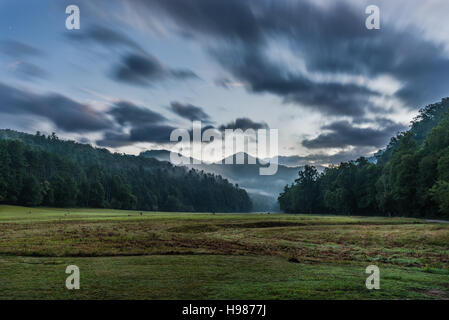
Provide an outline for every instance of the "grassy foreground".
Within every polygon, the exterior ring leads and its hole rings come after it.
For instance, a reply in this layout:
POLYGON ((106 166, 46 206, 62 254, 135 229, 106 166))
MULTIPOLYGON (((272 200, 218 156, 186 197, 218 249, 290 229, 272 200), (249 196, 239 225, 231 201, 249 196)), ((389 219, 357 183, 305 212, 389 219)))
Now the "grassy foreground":
POLYGON ((268 214, 203 214, 147 212, 83 209, 26 208, 0 205, 0 299, 411 299, 449 299, 449 224, 430 224, 418 219, 345 217, 268 214), (365 286, 365 268, 372 263, 379 266, 381 274, 381 290, 367 290, 365 286), (81 273, 81 289, 69 291, 65 287, 65 267, 72 264, 77 265, 81 273))

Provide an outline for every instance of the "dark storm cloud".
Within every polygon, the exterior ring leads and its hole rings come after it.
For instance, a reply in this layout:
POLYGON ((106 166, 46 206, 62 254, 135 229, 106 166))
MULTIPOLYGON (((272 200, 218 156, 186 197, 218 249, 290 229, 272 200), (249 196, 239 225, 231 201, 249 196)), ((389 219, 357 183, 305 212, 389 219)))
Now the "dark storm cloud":
POLYGON ((87 28, 86 31, 68 33, 67 36, 70 39, 82 42, 89 42, 96 43, 102 45, 106 47, 113 47, 117 46, 126 47, 143 51, 140 45, 132 39, 126 35, 120 32, 107 27, 102 26, 98 25, 94 25, 87 28))
POLYGON ((113 106, 108 112, 121 127, 116 130, 107 130, 104 134, 102 139, 96 141, 97 145, 105 147, 119 147, 131 145, 140 142, 169 143, 171 132, 177 128, 165 123, 169 120, 160 114, 147 108, 139 106, 127 101, 120 101, 113 106), (129 133, 123 132, 124 126, 130 126, 129 133))
POLYGON ((115 68, 113 72, 113 78, 119 81, 126 82, 130 84, 146 86, 158 81, 170 79, 176 79, 180 80, 192 78, 198 78, 198 76, 193 72, 189 70, 179 69, 171 69, 167 68, 156 58, 149 54, 142 54, 132 53, 123 57, 121 63, 117 66, 115 68))
POLYGON ((204 121, 208 122, 210 118, 208 114, 200 107, 189 104, 183 104, 175 101, 170 104, 170 110, 179 116, 188 120, 193 121, 204 121))
MULTIPOLYGON (((336 115, 352 115, 361 116, 371 105, 369 98, 378 94, 364 87, 353 84, 343 84, 336 81, 318 82, 299 72, 290 71, 288 67, 269 58, 266 53, 269 41, 273 39, 281 41, 286 39, 295 47, 301 42, 317 42, 316 34, 312 36, 311 31, 320 32, 320 39, 350 32, 354 36, 354 30, 360 30, 364 16, 359 13, 355 15, 348 6, 340 5, 338 13, 331 9, 323 10, 309 3, 288 3, 265 1, 239 1, 235 0, 225 1, 151 1, 151 2, 137 1, 139 7, 146 7, 171 17, 182 34, 201 39, 207 37, 214 40, 213 48, 209 47, 211 55, 239 81, 243 82, 249 91, 256 93, 270 93, 280 96, 284 102, 303 105, 319 112, 336 115), (349 25, 344 15, 350 14, 356 17, 349 25), (334 19, 332 14, 341 17, 334 19)), ((328 39, 322 39, 323 43, 328 39)))
MULTIPOLYGON (((217 127, 216 129, 213 125, 202 125, 201 128, 201 138, 206 130, 210 130, 217 131, 217 127)), ((194 135, 193 126, 192 128, 188 130, 188 131, 191 141, 193 141, 194 135)), ((214 141, 214 137, 212 137, 210 141, 203 141, 204 143, 208 143, 214 141)))
POLYGON ((14 88, 4 84, 0 83, 0 113, 23 115, 33 115, 42 117, 47 119, 54 123, 60 129, 69 132, 84 132, 97 131, 109 128, 113 125, 108 119, 88 106, 77 102, 60 94, 52 94, 40 95, 23 90, 14 88))
POLYGON ((380 129, 364 128, 355 127, 347 121, 338 121, 322 127, 322 129, 330 132, 324 133, 313 139, 302 141, 302 145, 310 149, 329 148, 344 148, 349 146, 366 147, 378 147, 385 146, 393 135, 404 129, 403 125, 392 122, 387 124, 387 126, 380 129))
POLYGON ((148 125, 150 126, 145 126, 133 129, 130 134, 130 140, 137 142, 147 142, 168 143, 170 140, 170 133, 177 128, 167 125, 148 125))
MULTIPOLYGON (((131 145, 140 142, 163 143, 171 143, 170 136, 173 130, 178 129, 170 124, 168 120, 163 116, 149 109, 137 106, 127 101, 122 101, 115 104, 107 114, 113 117, 116 123, 121 126, 113 130, 106 130, 102 139, 96 141, 97 145, 105 147, 119 147, 131 145), (123 130, 125 126, 130 126, 129 133, 123 130)), ((208 123, 209 116, 199 107, 187 104, 181 104, 178 102, 172 102, 170 108, 173 112, 191 121, 199 120, 204 121, 206 118, 206 125, 201 126, 201 134, 210 129, 217 130, 234 129, 241 129, 244 131, 248 129, 259 129, 268 128, 267 124, 263 122, 255 122, 248 118, 238 118, 234 121, 216 128, 208 123)), ((187 129, 191 139, 193 139, 193 128, 187 129)))
POLYGON ((105 132, 102 139, 96 141, 97 145, 105 147, 119 147, 131 145, 138 142, 168 143, 170 139, 170 134, 175 128, 166 124, 167 120, 164 116, 147 108, 141 107, 126 101, 122 101, 115 104, 108 113, 122 127, 117 130, 109 130, 105 132), (130 127, 129 133, 122 132, 125 125, 130 127))
POLYGON ((96 145, 100 146, 101 147, 109 147, 114 148, 126 146, 133 144, 134 143, 130 141, 130 138, 128 134, 112 131, 106 131, 104 134, 102 139, 96 141, 96 145))
POLYGON ((113 66, 112 77, 115 80, 141 86, 146 86, 156 82, 171 79, 182 80, 195 78, 199 78, 193 71, 186 69, 173 69, 165 66, 155 57, 144 50, 136 41, 119 31, 99 25, 92 25, 85 32, 69 33, 67 36, 69 39, 85 43, 92 43, 101 45, 110 50, 113 48, 118 48, 121 55, 121 62, 113 66))
POLYGON ((329 74, 346 74, 373 78, 387 73, 401 82, 402 87, 395 95, 411 108, 437 100, 449 94, 447 86, 449 79, 449 61, 442 46, 424 38, 421 32, 411 29, 403 30, 384 20, 380 30, 366 30, 364 7, 341 2, 317 5, 310 1, 251 1, 232 0, 224 1, 194 0, 155 0, 151 1, 135 0, 133 4, 138 12, 156 17, 164 15, 170 18, 180 33, 203 42, 220 64, 238 80, 244 82, 249 90, 256 93, 270 93, 280 96, 285 101, 307 106, 325 114, 362 116, 367 110, 374 111, 371 98, 378 94, 363 86, 344 83, 336 79, 325 82, 313 81, 308 75, 298 71, 293 72, 287 65, 273 62, 267 54, 269 45, 282 45, 299 59, 303 60, 308 71, 329 74))
POLYGON ((43 54, 42 51, 28 44, 13 40, 5 40, 7 41, 2 41, 0 44, 0 50, 5 54, 11 57, 16 58, 20 58, 34 56, 40 56, 43 54))
POLYGON ((161 79, 166 77, 166 71, 160 62, 155 58, 151 56, 144 56, 136 54, 132 54, 122 58, 122 62, 114 72, 114 78, 117 80, 127 82, 134 84, 143 85, 147 85, 149 81, 157 79, 161 79))
POLYGON ((149 109, 137 106, 130 102, 125 101, 121 101, 116 103, 112 109, 108 113, 113 116, 116 121, 121 125, 141 126, 151 124, 162 122, 166 120, 166 118, 160 114, 149 109))
MULTIPOLYGON (((253 43, 262 41, 263 35, 262 27, 258 22, 258 18, 250 5, 250 1, 233 0, 221 1, 197 0, 184 0, 174 1, 159 0, 153 1, 137 0, 133 2, 137 6, 137 10, 146 9, 156 14, 160 13, 169 15, 178 26, 181 33, 191 37, 196 37, 200 34, 210 36, 217 36, 232 41, 236 40, 244 42, 253 43)), ((263 1, 258 3, 263 7, 263 1)))
POLYGON ((264 56, 263 52, 253 49, 246 51, 242 51, 237 54, 227 51, 220 51, 214 50, 213 54, 221 64, 227 67, 235 77, 244 82, 251 91, 257 93, 262 93, 269 92, 282 97, 285 102, 298 103, 324 113, 335 115, 345 115, 360 116, 364 114, 366 107, 370 106, 368 99, 372 96, 376 96, 379 94, 365 87, 350 84, 346 84, 335 82, 316 82, 299 73, 291 72, 280 65, 276 64, 264 56))
POLYGON ((244 131, 248 129, 255 129, 253 130, 262 129, 267 129, 268 125, 264 122, 255 122, 248 118, 237 118, 236 120, 229 123, 225 125, 221 125, 219 128, 222 132, 226 129, 234 129, 232 130, 240 129, 244 131))
POLYGON ((138 127, 131 129, 129 134, 112 131, 105 132, 103 139, 96 141, 96 144, 103 147, 119 147, 131 145, 139 142, 170 143, 170 135, 172 131, 177 129, 169 125, 145 125, 147 126, 138 127))

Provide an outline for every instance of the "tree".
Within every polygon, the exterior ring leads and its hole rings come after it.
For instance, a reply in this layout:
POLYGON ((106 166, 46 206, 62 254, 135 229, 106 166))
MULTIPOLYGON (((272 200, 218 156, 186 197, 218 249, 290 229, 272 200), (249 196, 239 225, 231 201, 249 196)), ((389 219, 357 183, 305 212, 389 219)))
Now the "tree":
POLYGON ((348 190, 343 188, 338 188, 332 191, 329 190, 325 192, 325 196, 324 197, 326 206, 334 210, 334 212, 340 213, 351 214, 353 208, 350 203, 350 194, 348 190))
POLYGON ((445 181, 439 181, 431 188, 430 193, 432 197, 437 203, 439 207, 440 213, 444 216, 449 217, 449 182, 445 181))
POLYGON ((43 197, 42 204, 46 206, 50 206, 50 207, 54 205, 54 192, 50 182, 47 180, 45 180, 42 184, 42 191, 43 197))
POLYGON ((320 193, 318 180, 319 176, 315 167, 307 165, 297 173, 299 177, 295 180, 295 184, 290 187, 286 186, 278 199, 282 210, 286 210, 286 212, 309 213, 313 213, 318 211, 320 207, 320 193))
POLYGON ((41 204, 43 198, 41 185, 33 174, 29 176, 24 178, 23 183, 23 187, 20 194, 20 203, 26 206, 37 206, 41 204))
POLYGON ((7 198, 8 190, 8 183, 7 185, 8 177, 8 173, 10 170, 10 159, 9 154, 7 151, 5 144, 0 142, 0 202, 4 202, 7 198))
POLYGON ((91 184, 89 189, 85 191, 89 192, 89 198, 88 205, 94 207, 99 208, 103 208, 105 205, 105 192, 103 186, 100 182, 97 181, 91 184))
POLYGON ((2 202, 6 199, 7 193, 7 184, 6 182, 2 176, 0 176, 0 202, 2 202))
POLYGON ((63 177, 58 175, 53 178, 52 184, 54 192, 54 204, 59 207, 70 207, 76 205, 77 192, 77 188, 75 180, 71 177, 63 177))

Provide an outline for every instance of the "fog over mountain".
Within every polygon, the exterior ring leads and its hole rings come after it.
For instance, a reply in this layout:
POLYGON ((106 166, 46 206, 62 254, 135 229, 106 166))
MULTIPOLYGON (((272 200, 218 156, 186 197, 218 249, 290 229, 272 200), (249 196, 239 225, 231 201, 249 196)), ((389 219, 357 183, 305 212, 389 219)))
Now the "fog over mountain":
MULTIPOLYGON (((286 184, 292 184, 298 175, 298 171, 302 168, 299 166, 291 167, 280 164, 278 166, 278 171, 273 175, 260 175, 259 168, 266 166, 265 162, 255 158, 247 154, 238 153, 230 157, 223 159, 222 163, 208 163, 194 164, 184 165, 184 166, 210 173, 218 174, 245 189, 250 196, 253 202, 253 211, 275 211, 279 210, 277 202, 277 198, 286 184), (237 157, 243 157, 245 164, 237 164, 237 157), (226 159, 232 158, 232 164, 225 164, 226 159), (249 164, 254 162, 257 164, 249 164)), ((140 153, 140 156, 147 157, 170 162, 170 151, 164 150, 151 150, 140 153)))

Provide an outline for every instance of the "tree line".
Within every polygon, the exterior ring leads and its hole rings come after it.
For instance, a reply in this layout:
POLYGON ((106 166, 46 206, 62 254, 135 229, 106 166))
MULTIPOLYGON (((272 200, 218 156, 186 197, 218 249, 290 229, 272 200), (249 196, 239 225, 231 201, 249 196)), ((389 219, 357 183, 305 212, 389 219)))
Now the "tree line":
POLYGON ((206 212, 247 212, 251 210, 251 202, 246 191, 219 176, 183 167, 176 167, 166 162, 124 154, 112 153, 105 149, 94 148, 86 144, 61 140, 54 134, 47 136, 38 133, 31 135, 10 130, 0 130, 0 204, 6 204, 30 206, 83 207, 170 211, 206 212))
POLYGON ((378 153, 375 162, 369 161, 364 157, 327 168, 321 174, 312 166, 306 166, 299 172, 299 176, 292 185, 287 185, 278 198, 281 209, 289 213, 325 213, 353 215, 372 215, 426 217, 449 217, 449 98, 445 98, 439 103, 431 104, 420 110, 419 114, 412 122, 409 130, 400 133, 392 139, 386 148, 378 153))

